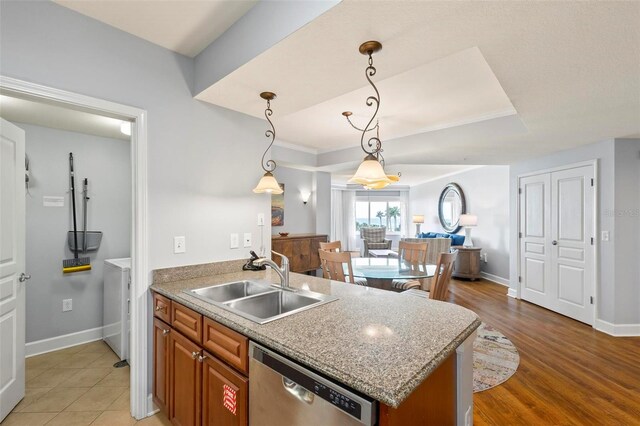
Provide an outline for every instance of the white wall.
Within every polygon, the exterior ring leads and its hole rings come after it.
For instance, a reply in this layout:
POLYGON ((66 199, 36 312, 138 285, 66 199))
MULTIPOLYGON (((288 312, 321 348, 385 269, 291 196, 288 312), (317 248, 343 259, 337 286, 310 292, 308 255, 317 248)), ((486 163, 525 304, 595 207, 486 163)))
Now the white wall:
POLYGON ((306 191, 311 193, 315 191, 314 173, 306 171, 279 166, 274 173, 279 183, 285 184, 285 191, 284 195, 285 203, 284 226, 272 226, 272 233, 276 235, 280 232, 288 232, 292 234, 307 233, 315 233, 316 223, 316 216, 313 204, 313 199, 310 198, 308 204, 304 205, 301 196, 301 191, 306 191))
POLYGON ((29 192, 26 198, 26 269, 32 277, 26 288, 26 343, 103 326, 103 263, 105 259, 130 256, 131 183, 130 142, 20 123, 16 123, 26 133, 26 152, 29 157, 31 170, 29 192), (92 271, 69 274, 62 274, 62 260, 74 257, 66 244, 67 232, 72 229, 71 200, 69 189, 69 152, 73 152, 76 181, 76 207, 78 228, 82 230, 82 178, 89 178, 88 230, 103 231, 102 242, 99 251, 79 255, 91 257, 92 271), (64 207, 43 207, 43 196, 64 197, 64 207), (62 299, 73 299, 73 311, 62 312, 62 299))
MULTIPOLYGON (((478 216, 478 226, 472 230, 472 239, 475 246, 482 248, 482 253, 488 253, 488 263, 481 262, 482 271, 507 281, 509 276, 509 261, 510 255, 509 232, 509 166, 485 166, 412 187, 410 191, 410 197, 411 215, 425 215, 425 222, 421 227, 421 232, 445 232, 442 228, 438 219, 438 203, 440 195, 445 185, 451 182, 457 183, 462 189, 465 195, 467 212, 478 216)), ((416 226, 411 224, 413 234, 416 226)), ((465 234, 462 229, 459 234, 465 234)))

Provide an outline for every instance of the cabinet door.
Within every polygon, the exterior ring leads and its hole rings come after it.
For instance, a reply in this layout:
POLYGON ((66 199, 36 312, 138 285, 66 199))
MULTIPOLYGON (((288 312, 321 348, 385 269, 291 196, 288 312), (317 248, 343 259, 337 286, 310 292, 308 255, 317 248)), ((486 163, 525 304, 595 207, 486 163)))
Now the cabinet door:
POLYGON ((323 236, 324 237, 316 237, 311 240, 311 248, 309 266, 309 270, 317 269, 321 269, 321 264, 318 251, 320 247, 320 242, 327 242, 327 238, 323 236))
POLYGON ((170 364, 170 419, 174 425, 183 426, 199 426, 201 422, 201 397, 202 363, 198 359, 201 348, 173 329, 170 335, 170 352, 169 356, 170 364))
POLYGON ((248 421, 248 379, 234 371, 212 356, 205 353, 202 396, 203 400, 203 414, 202 421, 204 426, 246 426, 248 421))
POLYGON ((293 245, 293 256, 290 258, 291 262, 291 271, 296 272, 304 272, 310 269, 311 238, 302 238, 294 240, 293 245))
POLYGON ((154 342, 153 399, 155 404, 166 414, 168 414, 169 400, 169 367, 170 363, 169 358, 170 333, 171 329, 168 325, 154 317, 153 325, 154 333, 154 342))

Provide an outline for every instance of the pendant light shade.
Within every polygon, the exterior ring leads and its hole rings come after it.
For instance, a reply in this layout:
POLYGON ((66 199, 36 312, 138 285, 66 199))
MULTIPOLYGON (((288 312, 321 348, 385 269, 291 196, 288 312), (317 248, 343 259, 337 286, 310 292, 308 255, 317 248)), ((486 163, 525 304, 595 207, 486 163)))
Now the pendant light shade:
POLYGON ((261 162, 261 166, 265 172, 258 184, 253 190, 254 193, 260 193, 281 194, 284 192, 278 183, 272 172, 276 169, 277 166, 275 161, 270 159, 265 162, 265 157, 275 140, 276 131, 270 118, 273 113, 270 107, 270 102, 276 97, 275 93, 269 92, 262 92, 260 95, 261 98, 267 101, 267 107, 265 110, 265 117, 272 128, 265 132, 266 137, 271 138, 271 142, 263 154, 261 162))
POLYGON ((261 193, 282 194, 283 192, 282 188, 279 185, 277 181, 271 172, 266 172, 260 180, 257 186, 253 190, 254 193, 261 193))
POLYGON ((369 96, 366 101, 367 106, 374 106, 375 110, 367 125, 361 130, 353 124, 349 118, 352 114, 349 110, 342 113, 353 127, 362 132, 361 139, 361 148, 367 155, 358 168, 355 174, 348 182, 355 183, 362 185, 367 189, 380 189, 384 188, 390 184, 399 181, 399 176, 395 175, 386 175, 384 168, 384 160, 382 154, 382 143, 378 134, 379 126, 377 122, 373 128, 372 125, 378 113, 380 105, 380 96, 377 88, 371 79, 376 73, 376 69, 373 65, 373 53, 378 52, 383 47, 378 41, 367 41, 360 46, 359 50, 361 54, 368 56, 368 66, 365 70, 365 76, 375 93, 375 95, 369 96), (375 129, 377 135, 372 137, 365 141, 366 133, 375 129))

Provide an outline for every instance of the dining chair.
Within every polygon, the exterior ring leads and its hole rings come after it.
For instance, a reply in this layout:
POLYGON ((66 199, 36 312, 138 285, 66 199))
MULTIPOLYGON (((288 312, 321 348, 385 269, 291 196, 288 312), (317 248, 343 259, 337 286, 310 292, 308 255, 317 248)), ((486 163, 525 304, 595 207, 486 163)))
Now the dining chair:
POLYGON ((436 300, 446 301, 454 265, 458 252, 457 250, 450 253, 439 253, 438 260, 436 266, 436 273, 431 280, 431 284, 429 292, 429 298, 436 300))
POLYGON ((334 252, 342 252, 341 243, 340 239, 335 241, 329 242, 320 242, 319 245, 320 249, 325 251, 334 252))
POLYGON ((353 275, 352 260, 350 252, 332 252, 319 249, 319 254, 323 271, 325 277, 332 280, 346 282, 366 286, 366 279, 355 279, 353 275), (345 269, 344 264, 347 264, 347 275, 345 275, 345 269))
MULTIPOLYGON (((414 242, 400 241, 399 244, 398 256, 400 260, 412 264, 425 264, 427 256, 428 242, 414 242)), ((395 291, 404 291, 412 289, 420 289, 422 286, 422 281, 413 279, 409 280, 405 279, 396 279, 392 281, 392 289, 395 291)))

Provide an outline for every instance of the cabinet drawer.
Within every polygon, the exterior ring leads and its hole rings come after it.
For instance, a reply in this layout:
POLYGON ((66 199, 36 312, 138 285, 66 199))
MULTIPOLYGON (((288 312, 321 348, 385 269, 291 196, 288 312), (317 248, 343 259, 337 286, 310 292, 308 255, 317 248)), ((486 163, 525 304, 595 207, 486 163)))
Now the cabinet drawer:
POLYGON ((247 375, 248 375, 248 339, 244 336, 208 318, 204 318, 204 328, 203 347, 233 367, 247 375))
POLYGON ((153 293, 153 312, 154 316, 164 321, 169 324, 171 321, 171 300, 157 293, 153 293))
POLYGON ((171 323, 174 328, 190 339, 198 343, 202 343, 202 315, 180 304, 174 302, 172 305, 171 323))

